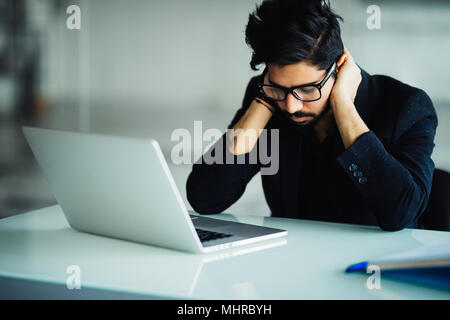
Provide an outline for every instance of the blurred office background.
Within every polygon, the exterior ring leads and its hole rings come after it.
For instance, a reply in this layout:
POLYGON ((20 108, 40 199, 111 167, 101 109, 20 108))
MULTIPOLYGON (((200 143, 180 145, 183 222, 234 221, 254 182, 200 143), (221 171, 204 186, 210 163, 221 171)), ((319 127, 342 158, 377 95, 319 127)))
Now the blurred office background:
MULTIPOLYGON (((0 218, 55 204, 51 190, 24 140, 20 127, 25 124, 51 128, 151 137, 159 141, 186 204, 185 183, 192 165, 174 165, 170 159, 171 149, 178 143, 170 140, 172 130, 184 127, 193 133, 194 120, 202 120, 203 129, 216 128, 224 131, 241 103, 248 80, 257 73, 248 67, 251 53, 244 40, 244 32, 249 12, 256 8, 254 0, 0 0, 0 218), (66 25, 68 6, 73 4, 81 7, 81 30, 69 30, 66 25)), ((448 56, 450 49, 450 1, 424 1, 398 0, 382 1, 350 0, 334 0, 331 5, 344 17, 343 40, 360 66, 371 74, 386 74, 423 89, 431 96, 438 114, 439 122, 433 158, 437 167, 450 170, 450 64, 448 56), (378 5, 381 10, 381 30, 369 30, 366 21, 370 15, 366 11, 369 5, 378 5)), ((249 184, 243 197, 226 212, 235 214, 270 215, 264 199, 259 174, 249 184)))

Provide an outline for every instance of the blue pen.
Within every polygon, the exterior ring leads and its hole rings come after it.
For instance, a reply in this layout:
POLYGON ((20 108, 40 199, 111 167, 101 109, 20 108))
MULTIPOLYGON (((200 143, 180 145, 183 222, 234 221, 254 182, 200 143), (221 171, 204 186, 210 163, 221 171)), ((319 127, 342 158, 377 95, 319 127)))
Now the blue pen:
POLYGON ((450 268, 450 258, 444 258, 442 259, 416 260, 417 261, 403 261, 381 262, 383 261, 375 262, 374 261, 370 262, 366 261, 351 265, 352 266, 347 267, 346 272, 348 273, 356 271, 366 271, 369 265, 376 265, 380 269, 384 271, 405 270, 415 268, 417 269, 422 268, 450 268))
POLYGON ((366 270, 366 269, 369 264, 369 262, 365 261, 363 262, 359 262, 361 263, 354 264, 346 268, 345 272, 349 273, 350 272, 366 270))

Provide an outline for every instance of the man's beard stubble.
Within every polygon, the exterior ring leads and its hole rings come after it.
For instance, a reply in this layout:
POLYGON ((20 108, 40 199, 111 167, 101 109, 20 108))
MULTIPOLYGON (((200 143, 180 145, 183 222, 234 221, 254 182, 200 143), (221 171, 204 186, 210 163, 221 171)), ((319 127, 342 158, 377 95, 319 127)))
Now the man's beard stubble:
POLYGON ((279 116, 284 120, 288 122, 291 125, 298 128, 310 128, 316 125, 318 121, 324 117, 328 112, 332 108, 328 100, 324 108, 318 115, 311 113, 307 113, 300 111, 298 111, 292 114, 286 111, 281 109, 277 103, 277 108, 274 109, 276 110, 275 114, 279 116), (301 117, 305 117, 310 116, 314 117, 312 119, 304 123, 300 123, 296 122, 291 118, 292 116, 301 117))

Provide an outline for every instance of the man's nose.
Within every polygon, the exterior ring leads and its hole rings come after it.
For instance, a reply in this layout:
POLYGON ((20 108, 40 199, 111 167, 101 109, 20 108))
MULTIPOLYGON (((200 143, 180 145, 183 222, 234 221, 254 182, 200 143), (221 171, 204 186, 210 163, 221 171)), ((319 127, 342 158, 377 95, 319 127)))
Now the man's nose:
POLYGON ((303 102, 295 97, 294 97, 292 93, 289 93, 287 96, 285 101, 286 105, 286 111, 292 114, 296 112, 301 110, 303 107, 303 102))

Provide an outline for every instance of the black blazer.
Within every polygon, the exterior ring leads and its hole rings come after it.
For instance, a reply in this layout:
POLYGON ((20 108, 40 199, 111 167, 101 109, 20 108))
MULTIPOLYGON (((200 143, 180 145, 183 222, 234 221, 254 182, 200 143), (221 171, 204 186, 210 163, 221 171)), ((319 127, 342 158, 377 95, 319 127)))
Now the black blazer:
MULTIPOLYGON (((272 116, 265 129, 279 129, 279 171, 273 175, 261 175, 265 198, 274 217, 302 218, 380 226, 384 230, 399 230, 405 227, 420 227, 417 220, 426 208, 430 192, 434 167, 431 157, 437 123, 437 118, 432 102, 425 92, 387 76, 379 75, 370 75, 361 69, 362 79, 355 98, 355 105, 360 115, 371 131, 361 135, 346 151, 335 124, 333 130, 337 132, 332 148, 331 163, 324 186, 323 200, 328 204, 329 210, 319 210, 308 216, 302 216, 302 208, 298 200, 300 183, 299 179, 300 161, 304 136, 290 126, 286 126, 286 121, 276 116, 272 116), (355 176, 355 171, 361 172, 355 176)), ((188 200, 196 212, 204 214, 220 213, 228 208, 241 197, 248 182, 263 166, 259 161, 255 164, 249 163, 249 153, 236 156, 228 151, 224 144, 225 133, 207 153, 214 156, 218 147, 223 149, 223 154, 234 159, 233 164, 205 164, 203 156, 194 164, 186 184, 188 200)), ((257 93, 257 86, 262 79, 262 74, 251 79, 247 87, 242 106, 236 113, 228 128, 232 128, 244 113, 257 93)))

